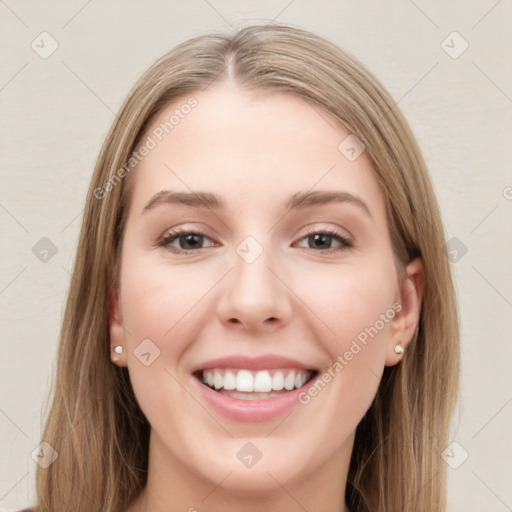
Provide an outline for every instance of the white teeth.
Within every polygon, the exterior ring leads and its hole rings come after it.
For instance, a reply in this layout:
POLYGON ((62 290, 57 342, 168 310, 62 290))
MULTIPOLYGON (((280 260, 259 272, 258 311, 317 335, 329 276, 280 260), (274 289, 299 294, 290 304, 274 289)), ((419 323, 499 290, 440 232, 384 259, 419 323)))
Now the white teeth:
POLYGON ((223 379, 222 375, 219 371, 215 370, 214 373, 214 381, 213 386, 214 384, 215 389, 219 389, 223 387, 223 379))
POLYGON ((247 370, 240 370, 237 375, 236 382, 236 389, 239 391, 251 392, 254 391, 254 379, 251 372, 247 370))
POLYGON ((223 388, 226 390, 235 390, 236 388, 236 377, 234 373, 230 371, 226 371, 224 377, 224 383, 223 388))
POLYGON ((287 390, 291 390, 294 388, 295 382, 295 376, 294 372, 290 372, 286 377, 284 381, 284 388, 287 390))
POLYGON ((272 387, 272 379, 267 371, 258 371, 254 379, 254 392, 267 392, 271 391, 272 387))
POLYGON ((267 393, 285 390, 289 391, 302 387, 308 380, 311 376, 311 372, 304 370, 292 370, 294 369, 252 371, 244 369, 236 370, 211 369, 204 370, 202 378, 203 382, 212 388, 219 390, 260 393, 267 393))
POLYGON ((284 387, 284 376, 282 371, 278 371, 273 375, 272 380, 272 389, 275 390, 282 390, 284 387))

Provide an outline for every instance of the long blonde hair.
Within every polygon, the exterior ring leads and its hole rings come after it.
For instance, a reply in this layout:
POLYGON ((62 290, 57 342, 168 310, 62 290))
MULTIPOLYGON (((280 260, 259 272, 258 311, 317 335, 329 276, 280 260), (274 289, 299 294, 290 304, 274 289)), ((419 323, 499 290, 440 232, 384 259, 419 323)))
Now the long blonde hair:
POLYGON ((283 25, 250 25, 233 35, 217 34, 204 35, 185 41, 154 64, 140 79, 123 104, 103 144, 89 188, 74 268, 62 327, 52 402, 42 438, 58 452, 58 458, 47 469, 37 468, 37 512, 102 510, 112 512, 124 509, 146 484, 150 425, 135 400, 127 369, 111 364, 109 353, 109 292, 117 282, 124 223, 130 202, 129 175, 119 180, 119 173, 140 143, 153 117, 174 99, 199 91, 230 76, 244 90, 289 91, 327 112, 363 142, 387 202, 388 223, 396 258, 402 268, 415 257, 422 257, 425 274, 425 288, 419 325, 414 338, 398 366, 386 367, 376 398, 357 429, 345 497, 351 512, 444 511, 446 506, 446 473, 441 454, 447 443, 450 421, 458 390, 459 356, 459 331, 456 301, 439 210, 423 158, 408 125, 394 101, 372 74, 347 53, 328 41, 305 30, 283 25))

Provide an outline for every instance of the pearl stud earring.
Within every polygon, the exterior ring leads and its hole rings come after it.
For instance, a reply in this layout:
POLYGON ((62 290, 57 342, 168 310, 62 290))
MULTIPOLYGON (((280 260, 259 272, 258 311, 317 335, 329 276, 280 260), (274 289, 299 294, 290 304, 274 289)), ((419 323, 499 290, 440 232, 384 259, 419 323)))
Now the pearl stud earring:
POLYGON ((116 346, 113 350, 115 353, 120 354, 122 353, 123 349, 123 347, 121 346, 116 346))

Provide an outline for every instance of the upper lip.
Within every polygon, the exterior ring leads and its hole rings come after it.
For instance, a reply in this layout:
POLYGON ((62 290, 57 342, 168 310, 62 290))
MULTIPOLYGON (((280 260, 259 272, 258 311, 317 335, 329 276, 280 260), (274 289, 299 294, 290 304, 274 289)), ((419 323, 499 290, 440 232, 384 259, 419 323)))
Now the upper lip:
POLYGON ((232 368, 254 370, 265 370, 287 368, 297 368, 307 370, 315 370, 314 366, 290 358, 277 355, 269 354, 255 357, 240 355, 233 355, 209 360, 192 367, 192 373, 204 370, 218 368, 232 368))

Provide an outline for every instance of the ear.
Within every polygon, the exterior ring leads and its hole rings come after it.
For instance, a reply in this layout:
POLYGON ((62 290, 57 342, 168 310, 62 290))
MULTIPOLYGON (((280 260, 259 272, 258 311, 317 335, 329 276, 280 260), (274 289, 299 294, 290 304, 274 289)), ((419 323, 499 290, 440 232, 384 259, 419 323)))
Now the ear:
POLYGON ((401 345, 404 352, 406 352, 418 326, 424 289, 424 273, 423 264, 420 258, 415 258, 406 268, 406 274, 399 286, 399 302, 401 307, 395 309, 397 312, 391 323, 390 332, 386 355, 386 366, 392 366, 398 363, 404 355, 395 353, 396 345, 401 345))
POLYGON ((121 304, 119 295, 119 288, 118 284, 114 284, 111 290, 109 298, 109 320, 110 342, 110 353, 112 362, 117 365, 122 367, 127 366, 126 359, 126 348, 125 331, 123 323, 121 304), (124 349, 120 354, 115 352, 113 348, 120 346, 124 349))

